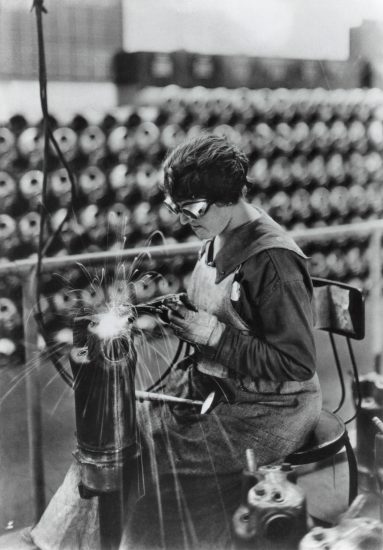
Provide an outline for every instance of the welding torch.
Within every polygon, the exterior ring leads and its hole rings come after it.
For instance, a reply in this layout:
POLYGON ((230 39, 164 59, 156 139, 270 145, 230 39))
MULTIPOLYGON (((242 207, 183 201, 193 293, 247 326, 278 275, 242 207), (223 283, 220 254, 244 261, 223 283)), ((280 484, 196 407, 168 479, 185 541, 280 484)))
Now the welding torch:
MULTIPOLYGON (((163 322, 168 323, 167 315, 170 305, 184 305, 189 309, 193 311, 199 311, 196 307, 190 300, 186 293, 171 294, 163 295, 147 303, 135 305, 134 307, 136 315, 147 314, 158 315, 163 322)), ((217 401, 215 392, 211 392, 204 401, 183 398, 152 392, 136 390, 135 394, 137 400, 141 401, 146 400, 188 405, 201 407, 200 414, 206 414, 214 407, 217 401)))
POLYGON ((169 294, 161 296, 151 301, 142 304, 138 304, 133 307, 137 315, 146 314, 158 315, 163 322, 167 323, 168 319, 167 315, 171 305, 183 305, 193 311, 199 311, 190 300, 186 293, 178 293, 174 294, 169 294))

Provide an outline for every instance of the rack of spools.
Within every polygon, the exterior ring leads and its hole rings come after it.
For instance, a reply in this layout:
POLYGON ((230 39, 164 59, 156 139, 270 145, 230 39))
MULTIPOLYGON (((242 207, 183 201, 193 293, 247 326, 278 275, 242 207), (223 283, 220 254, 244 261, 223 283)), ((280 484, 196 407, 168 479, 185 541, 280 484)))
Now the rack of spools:
MULTIPOLYGON (((49 233, 54 234, 69 207, 72 215, 47 253, 56 256, 132 248, 144 245, 193 241, 196 237, 162 206, 161 179, 161 163, 165 154, 184 139, 204 131, 225 135, 245 151, 250 161, 249 177, 254 185, 247 198, 263 208, 287 229, 292 231, 357 223, 381 218, 383 213, 383 92, 379 90, 269 89, 184 88, 168 86, 164 88, 146 88, 137 94, 134 105, 120 107, 109 113, 79 114, 66 121, 50 118, 53 132, 67 161, 76 176, 77 192, 73 199, 69 178, 52 148, 48 160, 48 188, 46 200, 49 233)), ((43 129, 40 123, 32 124, 20 113, 0 122, 0 257, 3 262, 33 257, 37 250, 40 225, 40 204, 43 178, 43 129)), ((305 244, 305 252, 310 255, 311 274, 354 283, 368 291, 372 289, 368 236, 355 233, 347 236, 327 239, 305 244)), ((72 266, 57 274, 48 274, 42 282, 42 308, 49 330, 63 340, 68 338, 71 315, 79 303, 94 303, 103 299, 102 292, 94 283, 93 276, 79 266, 72 266)), ((0 356, 8 356, 22 349, 21 293, 18 277, 13 273, 0 278, 0 356)), ((194 259, 181 256, 156 267, 162 276, 143 278, 136 300, 185 289, 194 259)), ((103 281, 118 288, 114 266, 103 281)))

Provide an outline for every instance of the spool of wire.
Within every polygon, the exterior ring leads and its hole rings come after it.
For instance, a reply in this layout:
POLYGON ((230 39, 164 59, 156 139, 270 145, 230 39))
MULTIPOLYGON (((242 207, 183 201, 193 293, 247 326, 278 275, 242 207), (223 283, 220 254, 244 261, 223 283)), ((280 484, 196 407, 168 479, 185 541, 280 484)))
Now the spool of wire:
POLYGON ((348 150, 349 146, 348 130, 345 124, 342 120, 336 120, 329 126, 329 140, 331 149, 343 154, 348 150))
POLYGON ((0 158, 7 155, 11 152, 12 152, 15 146, 15 137, 13 133, 6 127, 0 127, 0 158))
POLYGON ((361 215, 359 216, 364 217, 368 214, 370 207, 367 194, 364 188, 361 185, 355 184, 350 186, 348 190, 349 194, 349 207, 352 214, 361 215))
POLYGON ((94 204, 90 204, 80 211, 79 210, 78 217, 79 223, 82 228, 84 236, 86 236, 91 243, 102 245, 106 244, 108 233, 108 228, 105 219, 105 212, 96 205, 94 204))
POLYGON ((255 192, 259 189, 264 190, 269 189, 270 185, 270 173, 268 161, 266 158, 260 158, 251 165, 248 173, 248 177, 253 184, 255 192))
POLYGON ((160 140, 163 147, 167 150, 173 149, 185 139, 185 133, 183 129, 179 126, 175 124, 170 124, 162 129, 160 140))
POLYGON ((312 145, 314 149, 315 149, 319 152, 326 153, 329 148, 329 134, 328 129, 326 125, 323 121, 319 120, 314 123, 310 128, 310 136, 312 141, 312 145))
POLYGON ((148 121, 143 121, 137 128, 134 137, 135 144, 140 151, 150 154, 156 153, 158 151, 158 147, 160 135, 160 130, 157 125, 152 122, 148 121))
POLYGON ((129 203, 129 205, 137 203, 141 199, 141 195, 134 172, 129 170, 126 164, 117 164, 111 171, 109 175, 109 180, 110 186, 114 194, 116 201, 120 202, 129 203))
POLYGON ((279 191, 271 198, 270 203, 270 207, 269 211, 270 215, 283 225, 285 225, 291 220, 292 216, 292 211, 290 199, 288 195, 283 191, 279 191))
POLYGON ((15 204, 17 200, 17 187, 15 179, 7 172, 3 171, 0 174, 0 213, 11 213, 15 204))
POLYGON ((330 200, 330 194, 327 188, 317 188, 312 192, 310 199, 310 203, 314 216, 318 218, 323 221, 329 218, 331 213, 330 200))
POLYGON ((157 286, 156 281, 153 277, 145 276, 140 279, 134 282, 134 290, 137 302, 138 303, 145 302, 149 300, 155 295, 157 291, 157 286))
POLYGON ((341 185, 334 187, 330 193, 330 205, 333 213, 337 216, 342 218, 349 214, 350 209, 349 204, 349 193, 347 188, 341 185))
POLYGON ((27 202, 30 209, 36 209, 41 201, 42 190, 43 184, 43 173, 39 170, 31 170, 23 174, 19 182, 19 190, 21 195, 27 202))
POLYGON ((13 254, 20 243, 20 241, 17 232, 17 224, 16 220, 12 217, 6 214, 0 214, 0 256, 4 256, 13 259, 13 254))
POLYGON ((41 160, 43 153, 43 137, 40 129, 36 127, 31 127, 24 130, 19 136, 17 142, 17 147, 21 156, 26 157, 32 165, 41 160))
POLYGON ((28 255, 37 250, 39 240, 40 230, 40 214, 36 212, 32 211, 19 218, 18 225, 19 232, 21 243, 24 247, 24 254, 28 255))
POLYGON ((129 152, 134 144, 134 133, 125 126, 116 126, 110 133, 107 139, 107 146, 111 153, 121 156, 121 160, 125 159, 126 155, 122 154, 125 152, 129 152))
POLYGON ((301 220, 308 223, 312 214, 310 206, 310 194, 307 190, 303 189, 299 189, 293 193, 291 197, 291 203, 292 215, 295 220, 301 220))
POLYGON ((303 153, 306 153, 312 149, 313 142, 313 138, 309 127, 307 123, 303 121, 298 121, 292 128, 292 139, 296 150, 303 153))
POLYGON ((136 173, 136 181, 141 194, 143 200, 151 202, 157 202, 162 196, 161 192, 159 188, 159 184, 161 180, 161 172, 148 163, 146 163, 139 166, 136 173))
POLYGON ((110 230, 117 238, 121 238, 125 236, 130 230, 130 212, 127 206, 122 203, 117 202, 108 207, 106 218, 108 226, 110 230))
POLYGON ((52 196, 56 204, 55 206, 59 208, 63 208, 69 206, 72 200, 71 183, 68 176, 66 169, 60 168, 50 174, 50 182, 49 188, 52 196))
POLYGON ((108 186, 106 177, 104 172, 96 166, 90 166, 81 172, 79 179, 79 186, 83 194, 86 198, 87 202, 92 203, 96 203, 100 202, 104 198, 105 198, 108 192, 108 186))
POLYGON ((5 337, 11 337, 15 334, 17 330, 21 328, 21 317, 18 311, 16 303, 8 298, 4 297, 0 297, 0 334, 5 337))
POLYGON ((368 148, 368 144, 365 125, 359 120, 353 120, 349 123, 348 130, 348 138, 350 145, 350 149, 357 151, 362 154, 366 153, 368 148))
POLYGON ((80 135, 78 139, 80 149, 83 154, 88 155, 93 155, 102 152, 105 145, 106 139, 105 135, 102 129, 98 126, 94 125, 90 125, 83 130, 80 135))
POLYGON ((319 252, 314 252, 310 257, 309 263, 310 267, 310 274, 315 277, 320 277, 324 278, 328 276, 329 272, 329 268, 326 261, 326 257, 323 253, 319 252))
POLYGON ((290 187, 292 183, 291 168, 291 164, 288 158, 284 156, 280 156, 273 160, 270 170, 270 183, 276 187, 285 189, 290 187))
POLYGON ((181 282, 179 277, 171 273, 169 273, 164 276, 160 277, 157 283, 158 291, 159 294, 162 295, 176 293, 180 291, 181 282))
POLYGON ((277 151, 284 155, 288 155, 292 153, 294 149, 294 142, 292 138, 292 134, 291 127, 285 122, 281 122, 276 125, 275 130, 275 143, 277 151))
POLYGON ((69 292, 67 288, 62 288, 53 294, 51 298, 52 305, 54 309, 55 315, 69 322, 76 312, 79 304, 79 299, 77 294, 74 290, 69 292))
POLYGON ((326 164, 326 172, 328 176, 330 181, 338 185, 343 183, 345 180, 345 169, 342 155, 338 153, 334 153, 328 157, 326 164))
POLYGON ((0 337, 0 367, 9 367, 10 365, 14 366, 18 364, 22 361, 22 349, 21 342, 19 338, 12 338, 0 337))
POLYGON ((213 130, 213 134, 218 136, 227 138, 229 142, 241 147, 242 137, 239 131, 234 127, 227 124, 221 124, 216 126, 213 130))
MULTIPOLYGON (((76 253, 81 251, 81 247, 78 242, 76 247, 76 238, 81 244, 81 238, 84 231, 82 227, 72 219, 68 219, 61 228, 60 232, 59 237, 67 252, 76 253)), ((67 211, 65 208, 61 208, 52 214, 50 221, 51 232, 55 233, 58 229, 67 215, 67 211)))
POLYGON ((103 289, 96 285, 90 284, 83 289, 79 291, 79 301, 83 308, 94 311, 101 306, 105 304, 105 297, 103 289))
POLYGON ((166 235, 172 234, 170 233, 176 234, 181 227, 180 220, 179 222, 179 217, 174 215, 164 204, 159 206, 157 212, 158 226, 160 230, 165 232, 166 235))
POLYGON ((255 151, 258 152, 267 158, 273 154, 275 148, 274 141, 274 133, 272 129, 269 125, 264 122, 261 122, 255 125, 254 132, 253 143, 255 151))
POLYGON ((157 230, 157 216, 156 211, 153 210, 149 202, 142 202, 133 209, 132 216, 132 224, 135 230, 141 234, 145 239, 157 230))
POLYGON ((53 135, 58 144, 61 151, 64 156, 68 161, 72 160, 75 156, 77 152, 77 134, 71 128, 67 127, 60 127, 53 130, 53 135))
POLYGON ((317 155, 310 160, 308 165, 309 179, 312 184, 316 186, 327 186, 327 178, 325 161, 323 155, 317 155))

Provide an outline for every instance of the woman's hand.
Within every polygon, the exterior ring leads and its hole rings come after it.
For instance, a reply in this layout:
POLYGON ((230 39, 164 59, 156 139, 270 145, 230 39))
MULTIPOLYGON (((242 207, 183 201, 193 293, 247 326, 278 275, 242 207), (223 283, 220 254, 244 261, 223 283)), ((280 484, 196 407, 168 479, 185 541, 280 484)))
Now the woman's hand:
POLYGON ((168 313, 169 323, 177 337, 193 344, 215 348, 217 345, 225 329, 225 324, 219 321, 217 317, 205 311, 201 310, 196 311, 188 308, 184 303, 168 304, 168 313))

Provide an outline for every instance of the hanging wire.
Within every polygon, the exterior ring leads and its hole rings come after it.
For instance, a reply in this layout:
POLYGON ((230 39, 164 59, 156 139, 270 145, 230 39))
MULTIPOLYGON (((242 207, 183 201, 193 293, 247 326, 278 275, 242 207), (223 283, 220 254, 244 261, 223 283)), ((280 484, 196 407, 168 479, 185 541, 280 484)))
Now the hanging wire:
POLYGON ((56 230, 44 245, 44 237, 47 215, 46 201, 47 193, 49 144, 52 143, 56 151, 68 174, 69 179, 71 183, 72 195, 72 203, 75 193, 75 179, 67 163, 53 134, 50 124, 47 96, 47 78, 42 15, 47 13, 43 0, 34 0, 32 7, 35 11, 36 16, 38 47, 39 81, 40 100, 43 116, 43 130, 44 144, 42 198, 40 208, 40 230, 37 255, 37 262, 35 274, 36 280, 36 299, 37 311, 35 314, 35 318, 48 349, 50 359, 61 377, 69 387, 73 387, 73 378, 61 363, 60 358, 56 351, 52 349, 43 316, 41 305, 41 286, 42 262, 47 250, 60 233, 64 224, 69 217, 70 213, 69 206, 63 220, 56 230))
POLYGON ((355 386, 355 393, 356 395, 354 401, 355 407, 355 411, 353 415, 347 420, 343 423, 347 424, 354 420, 360 412, 362 403, 362 394, 361 390, 359 377, 358 370, 354 353, 351 342, 349 338, 346 339, 351 360, 353 371, 355 386))
MULTIPOLYGON (((71 205, 76 196, 76 182, 75 177, 67 162, 53 133, 50 122, 47 94, 47 76, 45 50, 42 15, 48 13, 44 5, 44 0, 33 0, 32 10, 35 9, 37 27, 39 74, 39 80, 40 100, 43 117, 43 126, 44 148, 42 198, 40 211, 41 221, 37 256, 36 277, 36 298, 37 310, 35 318, 48 349, 50 358, 54 366, 66 384, 73 388, 73 376, 64 368, 56 351, 51 348, 41 306, 41 280, 43 259, 48 249, 60 234, 64 225, 71 215, 71 205), (47 215, 46 201, 47 195, 49 144, 52 144, 62 164, 66 170, 71 184, 71 200, 64 217, 60 224, 44 245, 44 233, 47 215)), ((154 388, 158 391, 160 383, 167 377, 174 366, 178 362, 183 346, 180 342, 171 364, 161 376, 149 389, 154 388)), ((186 347, 186 355, 190 347, 186 347)))
POLYGON ((346 393, 343 373, 341 364, 334 337, 330 331, 329 335, 333 352, 334 357, 341 389, 341 394, 339 402, 336 408, 332 411, 335 415, 342 407, 344 403, 346 393))
POLYGON ((169 375, 171 371, 176 364, 179 360, 180 357, 183 350, 184 342, 180 339, 174 356, 170 364, 158 379, 151 385, 145 390, 148 391, 159 391, 160 389, 160 385, 169 375))

